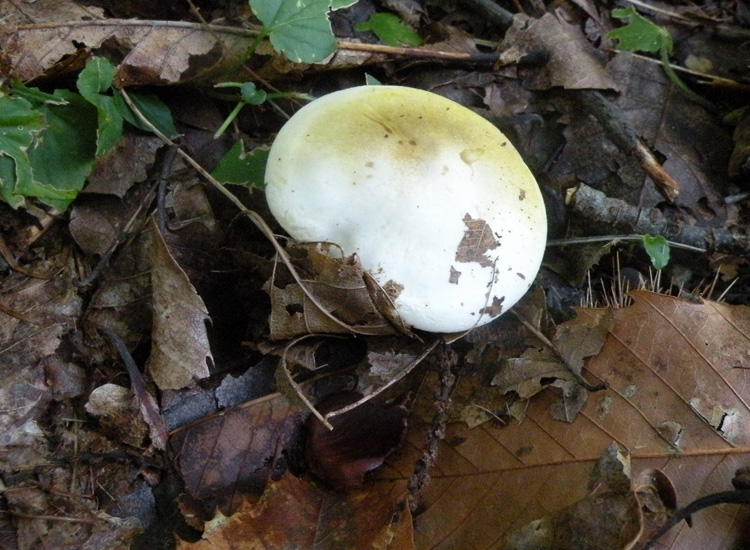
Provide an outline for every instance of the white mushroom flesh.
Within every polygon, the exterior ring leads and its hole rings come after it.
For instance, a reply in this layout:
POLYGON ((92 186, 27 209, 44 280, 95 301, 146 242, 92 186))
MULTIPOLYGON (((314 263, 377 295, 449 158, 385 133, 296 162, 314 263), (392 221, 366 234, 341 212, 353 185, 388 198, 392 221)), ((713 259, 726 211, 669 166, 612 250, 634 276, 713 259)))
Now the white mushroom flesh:
POLYGON ((541 193, 532 174, 508 139, 488 121, 461 105, 430 92, 395 86, 367 86, 331 93, 304 107, 284 125, 271 148, 266 173, 266 193, 271 212, 284 229, 297 241, 337 243, 345 254, 357 253, 362 264, 391 297, 402 321, 414 328, 433 332, 454 333, 487 323, 516 303, 530 287, 540 266, 546 242, 546 216, 541 193))

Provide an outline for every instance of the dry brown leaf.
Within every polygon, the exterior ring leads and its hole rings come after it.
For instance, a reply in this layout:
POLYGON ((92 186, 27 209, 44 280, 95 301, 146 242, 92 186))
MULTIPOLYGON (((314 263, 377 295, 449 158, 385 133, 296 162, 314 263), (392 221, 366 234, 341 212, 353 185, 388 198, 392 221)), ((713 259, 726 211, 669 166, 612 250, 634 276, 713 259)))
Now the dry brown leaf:
POLYGON ((124 198, 135 183, 145 181, 149 175, 148 170, 154 163, 157 151, 164 145, 160 138, 154 137, 125 133, 105 155, 97 159, 91 172, 87 178, 87 184, 82 193, 86 194, 91 193, 109 195, 114 195, 120 198, 124 198))
POLYGON ((229 516, 242 503, 242 494, 260 494, 282 455, 298 434, 303 415, 280 394, 274 394, 242 406, 198 421, 173 432, 170 439, 170 445, 176 457, 176 464, 187 490, 194 499, 202 501, 203 510, 199 512, 199 516, 206 512, 211 515, 216 507, 229 516))
POLYGON ((54 21, 69 21, 95 19, 103 19, 104 11, 100 8, 83 6, 71 0, 38 0, 34 2, 20 2, 12 0, 0 0, 0 11, 3 15, 3 23, 9 29, 21 25, 54 21))
POLYGON ((50 256, 48 260, 35 262, 33 270, 55 274, 49 279, 29 279, 25 274, 9 272, 3 275, 0 290, 0 404, 0 431, 2 438, 0 445, 0 469, 15 470, 19 466, 45 460, 49 451, 49 442, 43 427, 48 422, 50 404, 57 396, 54 370, 60 370, 62 375, 74 370, 56 360, 61 344, 74 329, 77 317, 81 314, 81 300, 72 284, 72 264, 67 260, 68 252, 63 252, 58 256, 50 256))
POLYGON ((108 383, 94 389, 91 393, 85 406, 86 412, 97 419, 105 434, 137 449, 145 447, 144 443, 149 433, 149 428, 135 404, 132 391, 128 388, 114 384, 108 383))
POLYGON ((220 517, 207 524, 202 540, 194 544, 180 542, 177 548, 181 550, 238 550, 252 548, 267 548, 277 550, 360 550, 366 548, 375 548, 383 550, 414 550, 411 529, 411 516, 403 504, 400 491, 396 486, 382 487, 379 491, 340 493, 325 491, 311 483, 287 475, 279 481, 270 484, 260 501, 256 505, 245 501, 235 515, 228 519, 220 517))
POLYGON ((568 89, 597 89, 620 90, 619 86, 605 69, 603 59, 587 39, 578 26, 565 22, 560 16, 553 13, 547 13, 538 19, 516 18, 513 26, 506 35, 503 43, 510 44, 511 51, 504 54, 520 57, 529 53, 545 50, 549 53, 549 60, 543 69, 535 71, 524 79, 524 85, 532 89, 547 89, 551 87, 558 86, 568 89))
POLYGON ((212 359, 208 338, 206 323, 210 320, 206 306, 189 281, 185 273, 172 257, 152 218, 151 231, 153 240, 152 259, 153 318, 152 337, 152 347, 148 367, 154 381, 160 389, 180 389, 199 379, 205 378, 210 374, 207 361, 212 359))
POLYGON ((45 19, 46 23, 35 23, 19 26, 2 41, 2 48, 9 54, 16 76, 25 81, 38 77, 69 56, 79 54, 81 44, 90 49, 99 48, 106 41, 110 46, 120 48, 125 55, 117 68, 115 83, 120 87, 139 85, 158 85, 209 81, 228 74, 239 66, 250 43, 255 36, 253 32, 240 28, 202 25, 194 23, 171 21, 147 21, 106 19, 64 21, 45 19))
MULTIPOLYGON (((82 193, 70 209, 70 221, 68 227, 78 246, 88 254, 102 256, 108 253, 117 243, 124 242, 135 230, 139 230, 148 213, 147 208, 154 191, 153 185, 146 184, 134 185, 131 178, 131 187, 125 196, 121 197, 107 194, 93 196, 87 193, 82 193)), ((115 168, 114 172, 138 172, 136 165, 127 169, 123 167, 115 168)), ((113 180, 119 179, 112 176, 113 180)))
POLYGON ((611 445, 598 461, 590 477, 588 486, 591 493, 583 499, 562 510, 557 510, 545 517, 531 522, 520 529, 508 534, 506 550, 628 550, 638 538, 642 531, 642 520, 641 505, 635 493, 630 476, 630 458, 618 449, 616 445, 611 445))
MULTIPOLYGON (((433 480, 424 493, 425 512, 415 518, 415 539, 418 548, 451 548, 502 549, 504 534, 585 498, 588 475, 598 455, 614 441, 630 452, 634 471, 661 469, 673 482, 680 507, 708 493, 732 489, 729 482, 737 469, 750 461, 749 399, 750 359, 747 342, 750 331, 750 310, 746 307, 704 302, 696 303, 643 291, 634 293, 634 306, 613 310, 614 324, 600 352, 589 360, 583 374, 595 381, 609 381, 611 389, 591 395, 574 423, 555 422, 549 410, 558 400, 552 392, 543 392, 529 400, 523 421, 501 428, 488 421, 473 429, 457 423, 449 426, 433 472, 433 480)), ((682 524, 664 538, 663 548, 686 550, 724 550, 727 540, 741 540, 742 522, 748 520, 750 512, 734 505, 704 510, 694 516, 692 529, 682 524)), ((415 420, 407 436, 408 447, 381 474, 384 479, 408 478, 424 444, 424 425, 415 420)), ((583 310, 569 325, 587 325, 596 311, 583 310)), ((456 413, 474 404, 455 401, 456 413)), ((430 391, 424 390, 425 399, 431 400, 430 391)))
POLYGON ((353 332, 372 335, 390 335, 395 333, 392 323, 387 320, 388 304, 385 297, 373 293, 366 283, 363 270, 355 255, 335 260, 316 244, 299 244, 290 251, 308 289, 329 313, 340 320, 342 324, 337 323, 321 311, 309 298, 298 284, 273 278, 264 285, 264 290, 270 295, 272 310, 269 321, 271 339, 287 339, 306 334, 349 334, 353 332))
MULTIPOLYGON (((634 302, 631 307, 614 310, 615 324, 601 352, 589 362, 587 369, 599 379, 611 385, 611 395, 615 400, 601 418, 602 427, 614 434, 628 434, 627 448, 643 452, 650 450, 659 452, 665 443, 675 450, 710 450, 750 446, 750 396, 745 391, 750 381, 750 354, 747 346, 750 335, 750 309, 743 307, 705 301, 697 303, 640 290, 633 293, 634 302), (660 427, 673 422, 679 427, 676 438, 667 438, 660 427)), ((588 313, 582 312, 578 319, 584 319, 588 313)))

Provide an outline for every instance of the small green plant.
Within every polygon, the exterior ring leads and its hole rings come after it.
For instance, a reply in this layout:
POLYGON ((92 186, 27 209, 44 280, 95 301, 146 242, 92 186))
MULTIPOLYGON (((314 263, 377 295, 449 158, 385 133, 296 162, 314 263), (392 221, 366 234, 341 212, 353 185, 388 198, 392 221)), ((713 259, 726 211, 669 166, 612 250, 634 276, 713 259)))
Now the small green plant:
POLYGON ((662 236, 652 236, 648 234, 643 234, 642 241, 645 251, 649 256, 652 266, 659 271, 668 265, 670 258, 670 249, 669 244, 666 238, 662 236))
POLYGON ((627 51, 636 51, 659 54, 662 66, 669 79, 681 93, 693 101, 713 111, 714 106, 707 100, 690 89, 679 77, 672 68, 669 60, 674 48, 672 37, 666 29, 657 25, 640 15, 631 5, 626 8, 619 8, 612 11, 613 17, 629 21, 626 25, 607 33, 606 38, 618 40, 618 48, 627 51))
MULTIPOLYGON (((77 79, 76 91, 59 90, 49 93, 17 83, 9 89, 0 89, 0 198, 14 208, 23 207, 29 199, 35 199, 59 211, 64 211, 76 197, 83 187, 96 159, 106 155, 122 136, 125 122, 145 131, 150 130, 129 108, 120 92, 112 86, 116 68, 107 59, 95 57, 90 60, 77 79)), ((357 0, 253 0, 251 7, 263 26, 246 51, 248 58, 263 40, 268 39, 273 47, 294 62, 311 63, 321 61, 335 51, 337 45, 328 16, 329 12, 352 5, 357 0)), ((135 106, 162 135, 173 139, 177 134, 169 109, 154 95, 130 91, 129 96, 135 106)), ((309 98, 295 94, 267 93, 259 89, 252 83, 226 83, 220 86, 241 89, 238 104, 219 132, 223 132, 245 105, 257 105, 271 99, 285 97, 309 98)), ((237 168, 244 163, 259 167, 263 158, 263 151, 246 153, 239 143, 222 161, 219 173, 235 184, 237 168)), ((261 171, 260 179, 250 178, 256 182, 263 182, 261 171)))
POLYGON ((422 40, 420 36, 408 27, 399 17, 394 14, 388 13, 376 13, 371 15, 368 21, 356 24, 354 29, 362 31, 372 31, 380 40, 389 45, 394 46, 418 46, 422 44, 422 40))
MULTIPOLYGON (((0 93, 0 198, 14 208, 23 207, 28 199, 34 198, 59 211, 64 211, 83 187, 96 159, 106 154, 122 136, 124 120, 135 122, 135 118, 112 85, 115 69, 108 60, 94 57, 80 73, 77 83, 77 91, 57 90, 50 94, 18 84, 13 85, 10 90, 0 93)), ((167 135, 173 136, 177 134, 168 108, 153 95, 134 93, 135 99, 154 125, 167 135)))
POLYGON ((267 162, 269 147, 258 147, 246 153, 242 140, 238 141, 221 159, 211 174, 216 180, 225 183, 262 188, 264 184, 265 167, 267 162))
POLYGON ((248 58, 263 39, 268 38, 275 50, 282 53, 292 61, 298 63, 314 63, 323 60, 336 50, 337 45, 328 16, 329 11, 341 9, 353 5, 357 0, 266 0, 260 1, 254 0, 251 4, 252 10, 263 26, 258 36, 248 48, 248 58))
POLYGON ((268 93, 257 88, 253 82, 226 82, 215 85, 216 88, 239 88, 240 92, 240 96, 237 104, 216 132, 214 136, 216 138, 221 137, 231 123, 239 114, 243 107, 247 105, 260 105, 268 100, 283 98, 296 99, 307 101, 311 101, 314 97, 304 94, 280 92, 274 93, 268 93))

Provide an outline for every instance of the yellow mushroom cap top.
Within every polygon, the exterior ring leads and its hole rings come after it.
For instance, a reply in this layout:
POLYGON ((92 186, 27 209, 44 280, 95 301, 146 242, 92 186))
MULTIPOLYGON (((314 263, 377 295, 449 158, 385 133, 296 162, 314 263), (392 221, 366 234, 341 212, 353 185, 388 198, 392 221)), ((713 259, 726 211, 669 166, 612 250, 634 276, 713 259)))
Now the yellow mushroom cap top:
POLYGON ((458 332, 487 323, 515 304, 530 287, 539 269, 546 242, 546 216, 542 196, 535 179, 511 143, 495 126, 470 110, 437 94, 400 86, 365 86, 334 92, 303 107, 281 129, 270 150, 266 173, 266 195, 273 216, 296 241, 337 243, 345 254, 357 253, 362 264, 389 293, 402 320, 412 328, 441 333, 458 332))

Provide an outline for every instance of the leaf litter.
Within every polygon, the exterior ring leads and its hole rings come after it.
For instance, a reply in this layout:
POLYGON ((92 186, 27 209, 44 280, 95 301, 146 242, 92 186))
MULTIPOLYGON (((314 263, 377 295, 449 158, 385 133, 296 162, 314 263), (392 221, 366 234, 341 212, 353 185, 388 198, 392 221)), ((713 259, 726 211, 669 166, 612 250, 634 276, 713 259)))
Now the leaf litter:
MULTIPOLYGON (((64 222, 30 239, 4 215, 1 229, 24 263, 56 277, 38 280, 5 270, 0 297, 0 364, 3 368, 3 476, 5 503, 12 519, 2 521, 18 549, 62 541, 98 548, 127 547, 138 532, 156 524, 153 486, 165 479, 165 457, 156 452, 134 397, 138 391, 97 329, 105 327, 120 335, 137 362, 165 375, 149 374, 146 391, 155 396, 171 430, 170 448, 185 491, 176 493, 184 519, 203 532, 204 542, 178 544, 233 548, 238 536, 278 547, 361 547, 372 543, 384 548, 503 547, 505 536, 536 520, 549 533, 585 515, 590 523, 577 547, 605 540, 601 528, 624 536, 605 547, 626 547, 641 530, 658 528, 674 508, 707 493, 723 491, 747 458, 747 314, 744 307, 638 292, 628 309, 580 310, 575 320, 557 325, 553 337, 556 355, 506 320, 453 344, 462 355, 447 425, 434 424, 438 378, 431 358, 387 398, 409 390, 414 400, 405 445, 360 489, 342 495, 321 487, 298 464, 304 411, 272 376, 280 350, 248 320, 270 317, 279 339, 342 327, 324 316, 282 271, 268 279, 269 254, 256 234, 236 230, 241 224, 212 197, 216 210, 203 217, 173 218, 171 249, 112 204, 108 210, 94 196, 79 204, 70 229, 84 253, 63 244, 64 222), (437 457, 422 493, 410 496, 407 484, 430 442, 437 445, 437 457), (188 234, 203 223, 216 225, 210 261, 195 271, 189 264, 210 249, 184 250, 198 243, 188 234), (610 386, 600 393, 579 394, 559 358, 610 386), (243 247, 265 258, 233 280, 219 275, 239 269, 222 252, 243 247), (657 472, 674 487, 674 503, 625 469, 625 450, 635 472, 657 472), (114 243, 117 253, 89 292, 74 285, 114 243), (622 470, 603 475, 597 465, 616 455, 622 470), (265 280, 276 293, 275 301, 259 292, 265 280), (607 504, 622 506, 606 517, 597 516, 607 504), (638 505, 649 513, 636 520, 638 505)), ((679 183, 678 222, 715 227, 742 222, 742 212, 720 198, 731 185, 720 170, 732 139, 716 118, 674 95, 658 66, 628 55, 611 56, 594 41, 590 24, 610 25, 601 12, 588 23, 574 11, 550 13, 517 26, 506 36, 502 56, 519 64, 498 67, 498 75, 471 80, 472 70, 444 72, 421 66, 413 82, 430 83, 494 113, 516 114, 514 107, 560 121, 564 144, 549 173, 558 183, 573 176, 639 206, 659 207, 662 199, 635 159, 611 140, 580 103, 549 88, 623 90, 615 100, 679 183), (542 44, 550 60, 541 70, 520 61, 542 44)), ((38 2, 23 9, 5 2, 11 29, 11 60, 21 78, 40 78, 80 71, 86 49, 107 44, 125 52, 117 68, 118 84, 195 82, 222 74, 235 64, 251 33, 221 26, 103 19, 105 13, 68 2, 38 2), (129 31, 141 40, 128 44, 129 31)), ((353 263, 321 261, 316 274, 304 279, 328 312, 337 311, 351 326, 376 327, 389 335, 386 345, 358 336, 367 350, 331 377, 350 342, 324 358, 319 347, 304 350, 307 368, 292 362, 290 371, 316 401, 344 387, 371 391, 419 355, 418 343, 399 341, 385 301, 375 295, 353 263)), ((721 548, 726 540, 740 540, 746 512, 711 509, 695 514, 692 529, 682 524, 661 540, 664 548, 721 548)), ((111 182, 98 175, 105 193, 136 203, 147 194, 130 192, 154 163, 155 140, 139 136, 115 145, 115 160, 137 150, 139 171, 111 182)), ((257 109, 239 124, 267 137, 281 124, 271 110, 257 109)), ((397 62, 384 71, 383 57, 369 56, 380 79, 404 72, 397 62)), ((270 54, 260 72, 279 78, 282 61, 270 54)), ((701 271, 693 262, 677 257, 673 262, 701 271)), ((552 138, 530 132, 528 143, 552 138)), ((294 264, 303 271, 313 255, 294 264)))

